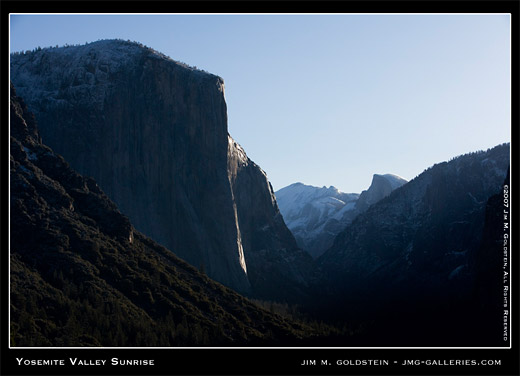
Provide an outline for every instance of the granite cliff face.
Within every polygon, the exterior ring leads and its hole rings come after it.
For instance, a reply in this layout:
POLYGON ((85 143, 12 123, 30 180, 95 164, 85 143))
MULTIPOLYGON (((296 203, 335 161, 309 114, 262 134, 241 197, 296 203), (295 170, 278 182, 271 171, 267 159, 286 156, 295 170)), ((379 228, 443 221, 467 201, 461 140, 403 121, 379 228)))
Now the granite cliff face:
POLYGON ((382 175, 378 174, 374 174, 371 184, 368 190, 363 191, 360 195, 356 203, 356 208, 359 213, 366 211, 371 206, 389 195, 396 189, 407 183, 407 180, 392 174, 386 174, 382 175))
POLYGON ((102 191, 93 179, 85 178, 72 169, 64 159, 40 141, 34 118, 11 87, 10 194, 10 330, 12 346, 203 346, 296 345, 317 334, 314 329, 261 309, 235 292, 214 281, 135 229, 128 219, 102 191))
MULTIPOLYGON (((227 118, 223 81, 220 77, 188 67, 150 49, 134 43, 112 40, 107 40, 81 46, 47 49, 11 56, 11 77, 19 95, 23 96, 38 120, 42 139, 82 174, 93 177, 107 194, 131 220, 135 227, 171 250, 196 267, 203 268, 209 276, 240 292, 253 295, 262 293, 249 277, 248 270, 262 270, 265 261, 257 257, 252 245, 252 232, 241 228, 240 213, 248 212, 260 202, 271 205, 272 209, 264 209, 272 216, 271 223, 284 229, 283 221, 276 220, 277 206, 272 203, 267 180, 255 178, 255 173, 239 174, 228 173, 229 161, 227 118), (250 177, 267 186, 255 188, 259 195, 244 199, 249 193, 241 190, 254 187, 253 181, 233 185, 230 180, 245 180, 250 177)), ((295 257, 293 240, 290 235, 281 239, 280 248, 268 250, 286 249, 295 257)), ((276 232, 265 232, 265 241, 271 245, 269 237, 276 232)), ((248 221, 249 227, 264 227, 248 221)), ((257 170, 256 165, 251 165, 248 170, 257 170)))
POLYGON ((232 188, 234 204, 236 209, 237 221, 241 243, 246 255, 247 271, 251 284, 262 292, 256 296, 265 299, 285 300, 287 295, 291 296, 293 301, 298 301, 306 295, 305 291, 316 277, 311 257, 297 246, 295 239, 285 224, 277 204, 273 189, 264 171, 247 157, 246 153, 238 143, 229 136, 228 153, 228 170, 230 183, 232 188))

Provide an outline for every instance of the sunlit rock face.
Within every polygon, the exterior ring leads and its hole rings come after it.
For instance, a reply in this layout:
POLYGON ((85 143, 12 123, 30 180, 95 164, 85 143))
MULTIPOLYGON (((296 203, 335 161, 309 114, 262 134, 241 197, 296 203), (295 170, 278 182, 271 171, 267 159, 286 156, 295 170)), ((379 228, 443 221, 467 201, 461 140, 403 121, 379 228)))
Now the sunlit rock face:
MULTIPOLYGON (((38 120, 42 139, 83 175, 94 177, 104 191, 130 219, 136 228, 159 242, 196 267, 202 268, 211 277, 245 294, 263 294, 248 275, 265 261, 249 253, 256 248, 257 240, 251 238, 251 230, 242 228, 240 213, 252 211, 242 205, 255 205, 255 210, 264 211, 273 217, 269 222, 286 230, 283 220, 276 220, 277 207, 271 196, 267 179, 256 165, 250 163, 249 174, 228 173, 230 162, 224 83, 220 77, 189 67, 140 44, 115 40, 105 40, 81 46, 45 49, 11 56, 11 78, 19 94, 23 96, 38 120), (247 195, 242 186, 257 194, 247 199, 235 199, 247 195), (255 179, 259 173, 264 179, 255 179), (270 208, 260 208, 267 203, 270 208), (234 185, 232 180, 241 181, 234 185)), ((291 234, 278 242, 275 249, 297 250, 291 234)), ((270 244, 269 236, 279 239, 277 232, 266 232, 262 240, 270 244)), ((247 225, 256 229, 255 225, 254 216, 247 225)), ((277 251, 268 247, 267 252, 277 251)))
POLYGON ((287 227, 278 208, 274 192, 264 171, 247 157, 246 153, 238 143, 229 136, 228 161, 229 178, 233 193, 233 199, 236 206, 237 220, 237 226, 240 230, 241 243, 244 249, 249 279, 259 292, 257 296, 264 299, 299 301, 307 297, 308 287, 312 284, 316 277, 314 265, 310 256, 298 247, 293 236, 287 227))

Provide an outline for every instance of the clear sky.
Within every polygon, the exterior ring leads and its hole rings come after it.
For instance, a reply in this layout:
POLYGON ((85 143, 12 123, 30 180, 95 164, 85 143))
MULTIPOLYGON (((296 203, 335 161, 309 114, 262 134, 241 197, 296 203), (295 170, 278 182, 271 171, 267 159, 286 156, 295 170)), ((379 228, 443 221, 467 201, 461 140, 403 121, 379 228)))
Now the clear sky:
POLYGON ((225 82, 230 134, 243 146, 249 157, 265 170, 275 190, 295 182, 319 186, 332 185, 345 192, 360 192, 368 187, 374 173, 393 173, 410 180, 432 165, 465 153, 488 148, 511 140, 510 16, 505 15, 351 15, 12 15, 10 19, 11 52, 42 47, 70 44, 82 44, 102 39, 118 38, 140 42, 173 58, 221 76, 225 82))

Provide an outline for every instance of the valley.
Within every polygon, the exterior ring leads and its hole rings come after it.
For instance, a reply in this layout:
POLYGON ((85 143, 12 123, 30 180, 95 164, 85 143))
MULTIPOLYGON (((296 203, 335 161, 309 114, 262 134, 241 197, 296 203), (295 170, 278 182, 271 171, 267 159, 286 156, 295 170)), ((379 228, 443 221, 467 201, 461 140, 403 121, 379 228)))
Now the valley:
POLYGON ((229 133, 223 78, 176 61, 139 43, 119 40, 103 40, 83 45, 40 49, 11 55, 10 190, 11 346, 169 346, 173 347, 284 346, 501 346, 502 332, 494 326, 500 303, 494 298, 500 272, 499 257, 503 228, 497 218, 503 204, 498 196, 509 183, 510 143, 501 144, 484 151, 472 151, 428 167, 410 182, 391 173, 373 174, 371 185, 361 193, 344 193, 332 186, 319 188, 296 182, 275 192, 265 171, 249 158, 243 147, 229 133))

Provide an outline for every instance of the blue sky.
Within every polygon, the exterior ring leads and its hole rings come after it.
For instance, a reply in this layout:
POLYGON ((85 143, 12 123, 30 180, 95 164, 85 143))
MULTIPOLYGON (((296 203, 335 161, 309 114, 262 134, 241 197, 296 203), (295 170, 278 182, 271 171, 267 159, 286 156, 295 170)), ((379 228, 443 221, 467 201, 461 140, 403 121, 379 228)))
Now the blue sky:
POLYGON ((351 15, 11 15, 10 34, 11 51, 67 44, 83 44, 101 39, 120 38, 138 41, 173 58, 221 76, 225 80, 230 134, 243 146, 249 157, 264 169, 275 190, 298 181, 316 186, 333 185, 345 192, 360 192, 369 186, 373 173, 393 173, 411 180, 429 166, 464 153, 484 149, 509 141, 511 137, 510 20, 509 15, 351 15))

